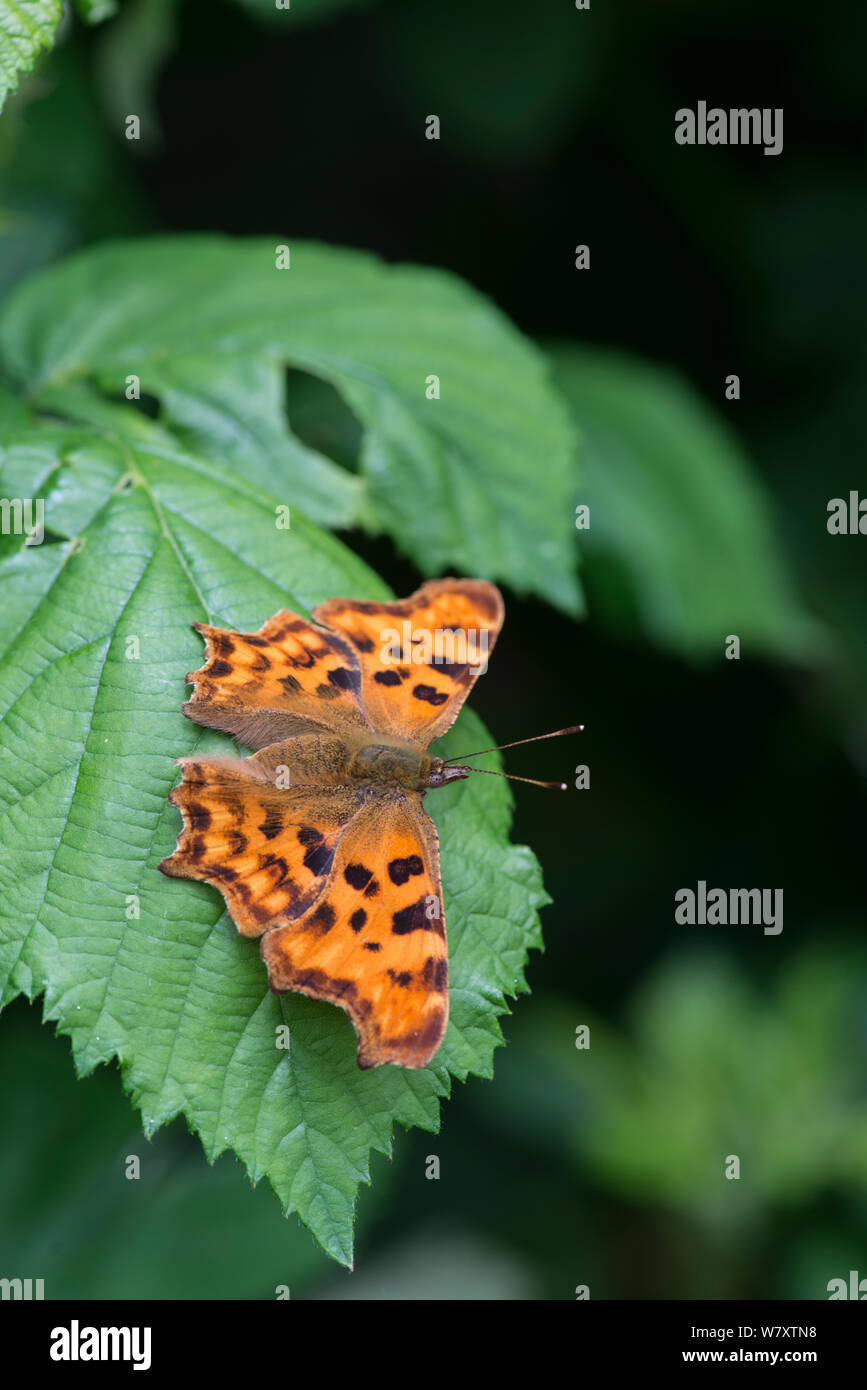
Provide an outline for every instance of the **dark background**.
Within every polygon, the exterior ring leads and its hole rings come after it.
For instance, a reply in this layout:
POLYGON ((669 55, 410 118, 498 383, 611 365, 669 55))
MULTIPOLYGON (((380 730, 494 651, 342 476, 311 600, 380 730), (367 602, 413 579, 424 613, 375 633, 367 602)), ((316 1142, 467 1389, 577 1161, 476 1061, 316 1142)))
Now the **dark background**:
MULTIPOLYGON (((74 27, 2 120, 3 283, 79 244, 127 232, 208 230, 319 239, 453 270, 490 296, 527 335, 608 345, 677 367, 738 432, 770 496, 775 525, 803 605, 837 636, 834 666, 819 671, 760 660, 691 660, 653 644, 628 612, 616 630, 596 619, 594 566, 583 572, 590 616, 580 623, 507 592, 507 627, 473 705, 503 742, 580 720, 588 727, 578 739, 509 752, 509 770, 548 779, 589 763, 592 789, 568 796, 518 786, 514 838, 533 845, 554 902, 544 913, 546 952, 530 961, 531 998, 518 1001, 491 1082, 458 1085, 439 1136, 399 1135, 394 1163, 375 1158, 373 1191, 363 1193, 356 1275, 336 1271, 295 1221, 281 1223, 271 1194, 250 1192, 228 1158, 209 1171, 180 1123, 158 1139, 163 1184, 124 1225, 106 1172, 136 1126, 114 1076, 74 1082, 65 1045, 42 1038, 36 1007, 11 1009, 2 1047, 28 1062, 2 1106, 18 1118, 21 1152, 4 1160, 13 1175, 28 1168, 28 1142, 61 1150, 89 1106, 92 1147, 61 1188, 53 1215, 24 1202, 19 1257, 47 1260, 58 1291, 106 1296, 273 1296, 274 1282, 291 1282, 293 1296, 569 1298, 581 1283, 596 1297, 825 1297, 827 1280, 867 1266, 867 1006, 864 987, 865 538, 827 536, 826 501, 866 485, 863 427, 867 204, 863 70, 867 15, 860 5, 625 0, 578 13, 564 0, 370 4, 286 31, 218 0, 141 7, 141 33, 155 34, 169 9, 176 25, 161 64, 147 65, 145 43, 74 27), (673 111, 697 103, 785 108, 784 153, 775 159, 754 148, 683 149, 673 142, 673 111), (702 878, 712 886, 782 886, 787 917, 778 938, 749 927, 689 929, 673 923, 673 892, 702 878), (154 113, 141 148, 124 140, 117 111, 144 108, 123 95, 137 82, 154 113), (586 1080, 594 1045, 607 1039, 618 1063, 586 1080), (592 1023, 591 1053, 574 1051, 575 1026, 592 1023), (591 272, 575 274, 573 247, 591 245, 591 272), (724 1157, 741 1156, 740 1184, 722 1179, 724 1157), (738 372, 743 399, 727 403, 722 382, 738 372), (428 1153, 441 1158, 440 1182, 422 1179, 428 1153), (428 113, 441 116, 440 142, 423 138, 428 113), (81 1225, 96 1233, 82 1258, 81 1225)), ((420 572, 388 542, 353 533, 345 538, 402 594, 416 586, 420 572)))

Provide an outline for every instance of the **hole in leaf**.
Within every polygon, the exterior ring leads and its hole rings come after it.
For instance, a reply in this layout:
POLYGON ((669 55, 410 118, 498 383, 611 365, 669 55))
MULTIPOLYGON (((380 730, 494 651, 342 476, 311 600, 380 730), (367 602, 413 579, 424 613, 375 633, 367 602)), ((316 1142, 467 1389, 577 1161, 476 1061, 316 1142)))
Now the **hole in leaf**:
POLYGON ((324 454, 351 471, 357 471, 363 430, 359 420, 334 387, 322 379, 300 370, 290 368, 286 370, 285 383, 286 412, 292 432, 302 443, 324 454))

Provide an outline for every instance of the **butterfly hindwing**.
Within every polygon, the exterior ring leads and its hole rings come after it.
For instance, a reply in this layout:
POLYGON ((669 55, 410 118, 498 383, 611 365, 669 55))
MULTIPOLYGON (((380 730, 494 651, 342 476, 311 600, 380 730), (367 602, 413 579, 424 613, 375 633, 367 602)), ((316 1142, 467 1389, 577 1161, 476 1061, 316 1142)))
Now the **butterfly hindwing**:
POLYGON ((237 927, 244 936, 259 936, 278 920, 286 921, 300 914, 319 897, 326 884, 341 831, 363 804, 363 792, 357 787, 306 784, 296 770, 301 759, 286 745, 266 750, 267 759, 249 758, 184 759, 182 781, 169 796, 182 812, 184 823, 176 851, 158 866, 166 875, 204 880, 218 888, 237 927), (285 766, 303 780, 282 789, 274 780, 274 769, 285 766))
POLYGON ((339 1005, 349 1014, 359 1036, 358 1063, 363 1068, 389 1063, 414 1068, 425 1066, 440 1045, 448 1019, 448 962, 436 831, 417 793, 384 795, 360 811, 340 834, 330 876, 317 902, 291 923, 266 932, 260 944, 273 990, 292 990, 339 1005))

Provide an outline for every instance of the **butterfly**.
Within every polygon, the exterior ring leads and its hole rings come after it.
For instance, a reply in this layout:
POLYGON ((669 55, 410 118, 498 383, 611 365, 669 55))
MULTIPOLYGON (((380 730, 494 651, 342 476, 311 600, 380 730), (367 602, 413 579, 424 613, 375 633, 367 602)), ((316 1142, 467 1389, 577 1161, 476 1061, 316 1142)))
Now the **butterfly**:
POLYGON ((283 609, 252 634, 193 623, 206 641, 205 665, 185 677, 195 690, 182 712, 201 725, 225 731, 256 752, 248 757, 181 758, 182 779, 169 796, 184 818, 177 849, 158 866, 166 875, 204 880, 218 888, 240 933, 259 939, 272 991, 296 992, 343 1007, 357 1030, 359 1068, 390 1064, 419 1069, 432 1060, 449 1021, 448 960, 437 832, 422 803, 427 792, 478 770, 430 755, 429 746, 452 726, 497 639, 505 610, 499 590, 485 581, 444 579, 428 582, 406 600, 383 603, 334 598, 312 609, 312 621, 283 609))

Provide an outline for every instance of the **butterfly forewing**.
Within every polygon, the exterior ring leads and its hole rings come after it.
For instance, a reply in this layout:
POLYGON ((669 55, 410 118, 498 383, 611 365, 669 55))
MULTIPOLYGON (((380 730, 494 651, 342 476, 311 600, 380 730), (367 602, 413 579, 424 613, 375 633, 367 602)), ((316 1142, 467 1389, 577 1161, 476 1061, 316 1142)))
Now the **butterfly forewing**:
POLYGON ((313 609, 315 619, 335 629, 356 654, 361 674, 361 697, 365 711, 375 727, 424 748, 451 727, 494 646, 503 620, 503 600, 495 587, 483 581, 438 580, 427 583, 408 599, 391 603, 364 602, 333 599, 313 609))
POLYGON ((311 729, 369 729, 359 698, 360 673, 356 654, 336 635, 284 609, 253 634, 233 632, 204 624, 194 624, 206 640, 206 661, 201 669, 186 676, 195 688, 193 697, 183 706, 185 715, 199 723, 233 733, 244 744, 257 748, 311 729))

